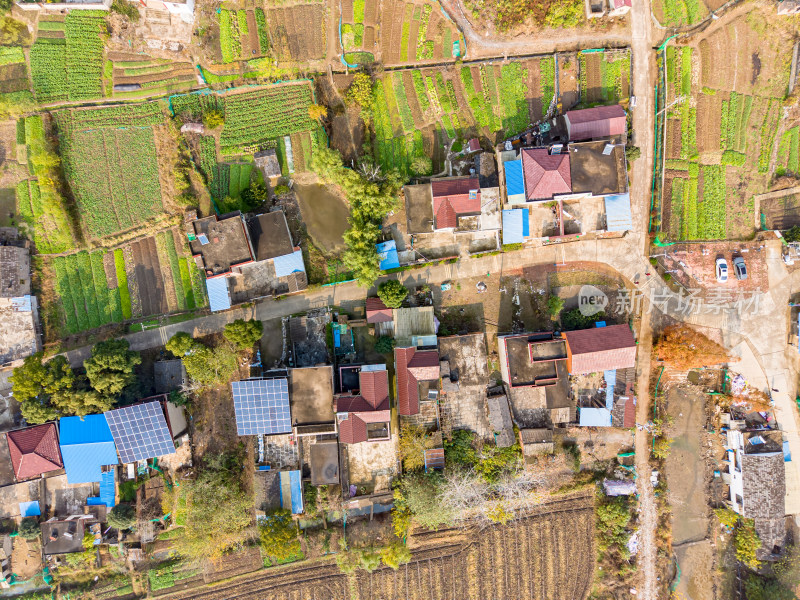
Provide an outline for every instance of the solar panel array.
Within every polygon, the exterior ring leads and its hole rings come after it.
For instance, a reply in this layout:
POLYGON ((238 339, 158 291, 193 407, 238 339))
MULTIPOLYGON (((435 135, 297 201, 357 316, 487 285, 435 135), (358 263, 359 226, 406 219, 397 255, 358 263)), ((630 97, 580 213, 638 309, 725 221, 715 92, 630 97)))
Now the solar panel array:
POLYGON ((238 435, 282 434, 291 432, 291 423, 288 386, 288 382, 286 378, 277 379, 240 381, 231 383, 233 397, 238 435))
POLYGON ((105 412, 106 419, 122 462, 128 463, 175 453, 175 446, 162 409, 160 402, 155 401, 121 408, 105 412))

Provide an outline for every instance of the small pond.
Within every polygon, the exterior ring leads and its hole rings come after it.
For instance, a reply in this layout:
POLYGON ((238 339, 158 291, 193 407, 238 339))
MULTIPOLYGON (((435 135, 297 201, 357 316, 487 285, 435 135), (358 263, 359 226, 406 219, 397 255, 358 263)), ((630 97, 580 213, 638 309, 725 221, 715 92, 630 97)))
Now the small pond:
POLYGON ((343 248, 344 244, 342 236, 349 227, 348 221, 349 211, 345 201, 330 190, 326 185, 317 184, 295 184, 294 189, 298 199, 301 215, 309 234, 317 246, 325 252, 334 252, 343 248))

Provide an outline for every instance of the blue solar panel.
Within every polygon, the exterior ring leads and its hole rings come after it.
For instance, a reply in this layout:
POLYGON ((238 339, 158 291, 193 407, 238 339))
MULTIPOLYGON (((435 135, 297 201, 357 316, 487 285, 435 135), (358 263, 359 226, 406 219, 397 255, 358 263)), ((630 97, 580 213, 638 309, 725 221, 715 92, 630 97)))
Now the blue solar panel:
POLYGON ((276 434, 289 433, 291 429, 291 422, 289 402, 288 382, 286 378, 277 379, 240 381, 231 383, 237 428, 237 432, 241 436, 245 435, 276 434))
POLYGON ((122 462, 128 463, 175 453, 175 446, 162 409, 160 402, 154 401, 112 410, 105 413, 106 418, 122 462))

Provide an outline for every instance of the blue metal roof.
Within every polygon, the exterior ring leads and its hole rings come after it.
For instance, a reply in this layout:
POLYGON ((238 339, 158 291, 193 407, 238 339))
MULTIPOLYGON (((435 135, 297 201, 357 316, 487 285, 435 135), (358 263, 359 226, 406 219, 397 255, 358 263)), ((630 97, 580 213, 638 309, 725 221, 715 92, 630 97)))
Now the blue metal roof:
POLYGON ((294 470, 289 472, 291 495, 291 509, 293 514, 302 514, 304 511, 301 478, 301 472, 298 470, 294 470))
POLYGON ((513 161, 508 161, 503 164, 505 172, 507 194, 509 197, 519 195, 525 195, 522 162, 521 158, 513 161))
POLYGON ((23 517, 29 517, 40 516, 41 512, 40 505, 38 501, 30 501, 26 502, 19 502, 20 515, 23 517))
POLYGON ((83 420, 79 417, 64 417, 59 420, 60 447, 67 476, 67 482, 71 484, 95 482, 101 481, 101 467, 107 465, 114 465, 118 464, 117 452, 105 416, 101 415, 86 415, 83 420))
POLYGON ((624 194, 611 195, 604 197, 606 215, 607 231, 627 231, 633 229, 629 192, 624 194))
POLYGON ((284 277, 296 272, 305 272, 305 268, 301 249, 293 252, 293 253, 277 257, 273 259, 275 269, 277 277, 284 277))
POLYGON ((386 270, 400 267, 399 256, 396 248, 396 244, 394 240, 390 240, 375 245, 379 255, 380 263, 380 270, 386 270))
POLYGON ((579 410, 579 426, 610 427, 612 422, 612 416, 610 411, 605 408, 587 408, 581 407, 579 410))
POLYGON ((607 384, 606 391, 606 407, 609 411, 613 409, 613 399, 614 387, 616 383, 616 370, 605 370, 604 373, 604 378, 607 384))
POLYGON ((229 309, 231 306, 231 302, 228 287, 227 277, 215 277, 217 278, 206 279, 206 285, 209 301, 210 310, 213 312, 229 309))
POLYGON ((503 232, 503 245, 523 243, 525 238, 529 233, 529 214, 527 209, 510 209, 502 211, 503 232))

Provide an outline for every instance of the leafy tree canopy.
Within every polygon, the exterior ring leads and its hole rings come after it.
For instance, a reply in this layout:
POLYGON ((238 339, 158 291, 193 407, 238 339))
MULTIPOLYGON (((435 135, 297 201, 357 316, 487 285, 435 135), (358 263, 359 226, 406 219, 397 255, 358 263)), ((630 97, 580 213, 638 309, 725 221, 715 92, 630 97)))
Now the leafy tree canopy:
POLYGON ((215 110, 208 110, 203 113, 203 121, 204 127, 210 129, 214 129, 223 125, 224 123, 224 116, 221 111, 215 110))
POLYGON ((20 524, 18 530, 20 536, 27 540, 33 540, 39 537, 41 530, 36 518, 33 517, 23 518, 20 524))
POLYGON ((12 384, 13 395, 20 404, 21 413, 28 423, 33 424, 43 423, 59 416, 62 412, 61 406, 70 395, 76 383, 76 378, 65 357, 57 356, 46 363, 42 363, 42 353, 38 353, 25 358, 21 366, 16 368, 9 379, 12 384))
POLYGON ((250 212, 264 205, 269 200, 269 195, 266 186, 259 182, 252 182, 249 187, 241 191, 241 203, 244 209, 244 212, 250 212))
POLYGON ((345 95, 345 98, 347 102, 359 105, 362 109, 370 109, 372 105, 373 99, 372 86, 373 88, 372 78, 367 73, 359 72, 354 77, 345 95))
POLYGON ((377 293, 379 297, 388 308, 400 308, 403 302, 409 293, 407 288, 398 280, 391 279, 380 284, 377 293))
POLYGON ((283 509, 272 512, 262 521, 259 528, 259 534, 262 550, 268 557, 280 562, 298 554, 301 550, 300 543, 297 537, 296 527, 289 510, 283 509))
POLYGON ((230 342, 234 344, 237 348, 242 350, 252 348, 254 344, 260 340, 263 334, 263 322, 253 319, 246 321, 242 319, 238 319, 231 323, 227 324, 224 329, 223 336, 230 342))
POLYGON ((170 338, 166 344, 166 349, 178 358, 181 358, 187 354, 195 346, 196 342, 188 333, 182 332, 178 332, 170 338))
MULTIPOLYGON (((112 397, 118 396, 136 380, 135 369, 141 362, 141 356, 136 352, 129 351, 129 342, 123 339, 100 342, 92 348, 91 357, 85 361, 84 365, 91 387, 102 395, 112 397)), ((87 402, 93 402, 88 398, 87 402)))
POLYGON ((432 173, 433 167, 432 158, 425 156, 418 156, 412 160, 411 165, 411 169, 415 174, 420 176, 429 175, 432 173))
POLYGON ((108 525, 119 530, 126 530, 131 528, 136 522, 136 516, 134 507, 131 504, 116 504, 108 514, 107 519, 108 525))
POLYGON ((396 342, 392 337, 385 335, 379 337, 378 341, 376 342, 375 349, 378 352, 382 354, 390 353, 394 349, 396 342))

